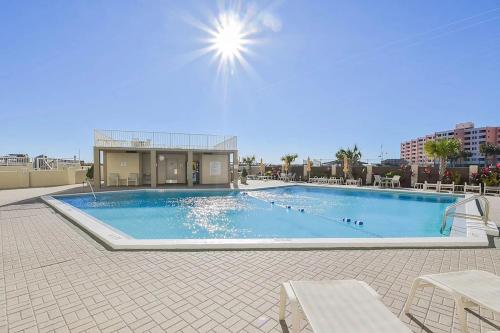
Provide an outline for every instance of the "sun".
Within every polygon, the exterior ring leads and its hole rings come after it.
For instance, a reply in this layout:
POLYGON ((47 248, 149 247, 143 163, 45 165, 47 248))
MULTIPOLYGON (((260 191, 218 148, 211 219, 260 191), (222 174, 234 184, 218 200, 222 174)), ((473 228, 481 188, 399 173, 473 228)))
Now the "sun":
POLYGON ((245 21, 240 19, 239 14, 232 12, 223 12, 215 20, 213 27, 209 31, 210 37, 208 40, 208 48, 214 55, 217 60, 220 72, 234 72, 237 64, 248 67, 247 63, 244 56, 249 51, 247 45, 252 42, 249 36, 251 33, 245 21))
POLYGON ((236 15, 226 14, 221 15, 221 16, 216 24, 216 29, 213 37, 210 42, 211 42, 214 49, 221 61, 226 62, 233 62, 235 58, 240 59, 244 50, 244 46, 246 42, 243 24, 236 15))
POLYGON ((188 22, 204 34, 199 40, 202 46, 189 54, 189 59, 193 60, 206 55, 210 55, 210 62, 217 65, 217 69, 215 77, 217 82, 221 82, 226 91, 230 77, 238 78, 240 71, 253 78, 259 77, 249 61, 250 59, 259 57, 256 50, 263 41, 263 30, 270 30, 264 22, 267 14, 261 11, 256 6, 241 7, 243 6, 229 6, 220 8, 217 14, 209 12, 206 20, 201 21, 193 17, 189 16, 186 18, 188 22))

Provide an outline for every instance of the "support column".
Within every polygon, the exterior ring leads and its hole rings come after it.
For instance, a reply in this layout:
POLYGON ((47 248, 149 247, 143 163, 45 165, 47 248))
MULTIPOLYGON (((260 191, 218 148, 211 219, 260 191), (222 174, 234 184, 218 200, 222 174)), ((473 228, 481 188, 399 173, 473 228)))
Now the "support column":
POLYGON ((187 184, 188 187, 193 187, 193 153, 192 151, 188 151, 187 154, 187 166, 186 170, 187 184))
POLYGON ((102 172, 103 174, 103 183, 106 188, 108 186, 107 179, 108 172, 107 171, 107 152, 105 151, 103 151, 103 162, 102 160, 103 168, 102 172))
POLYGON ((238 157, 238 153, 239 152, 235 151, 233 153, 233 186, 234 188, 238 188, 239 177, 238 170, 238 162, 239 164, 238 157))
POLYGON ((418 180, 419 168, 418 164, 415 164, 411 165, 411 173, 412 171, 411 178, 411 186, 414 187, 417 182, 418 184, 418 180))
POLYGON ((367 165, 366 168, 366 185, 370 185, 372 184, 373 170, 373 165, 367 165))
POLYGON ((151 162, 150 161, 151 173, 151 186, 152 188, 156 188, 157 184, 157 157, 156 150, 152 150, 150 154, 151 162))
POLYGON ((98 147, 94 147, 94 171, 93 175, 94 181, 94 189, 99 191, 101 183, 100 178, 101 177, 100 172, 100 151, 98 147))
POLYGON ((478 172, 478 165, 469 165, 469 179, 468 181, 469 183, 471 178, 472 180, 472 174, 477 174, 478 172))

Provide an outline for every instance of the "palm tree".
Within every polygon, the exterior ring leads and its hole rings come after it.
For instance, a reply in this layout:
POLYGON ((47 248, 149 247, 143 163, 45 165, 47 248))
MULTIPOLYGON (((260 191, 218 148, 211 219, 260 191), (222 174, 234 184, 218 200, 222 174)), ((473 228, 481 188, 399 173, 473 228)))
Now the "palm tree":
POLYGON ((426 154, 430 157, 434 159, 439 159, 439 176, 440 180, 442 179, 446 170, 447 162, 450 158, 459 154, 461 149, 461 142, 457 139, 440 139, 438 140, 433 140, 427 141, 424 145, 424 150, 426 154))
POLYGON ((459 154, 454 155, 449 158, 453 165, 454 167, 456 162, 459 162, 460 164, 464 164, 464 161, 472 156, 472 152, 468 151, 462 149, 457 153, 459 154))
POLYGON ((251 167, 254 163, 255 165, 256 158, 253 154, 252 156, 243 157, 242 159, 242 163, 248 166, 248 172, 252 171, 251 170, 251 167))
POLYGON ((484 143, 480 145, 480 153, 485 155, 485 163, 486 165, 486 160, 490 155, 492 158, 492 164, 496 165, 496 155, 500 155, 500 146, 496 146, 492 144, 488 143, 484 143))
POLYGON ((337 153, 336 154, 337 162, 342 163, 343 163, 345 157, 346 159, 347 157, 348 169, 348 173, 345 177, 352 178, 352 167, 357 164, 358 164, 361 159, 362 155, 356 144, 352 149, 350 148, 345 149, 343 148, 339 149, 337 153))
POLYGON ((298 155, 296 154, 287 154, 283 156, 282 155, 281 160, 286 163, 286 165, 290 166, 291 164, 292 163, 297 159, 298 155))

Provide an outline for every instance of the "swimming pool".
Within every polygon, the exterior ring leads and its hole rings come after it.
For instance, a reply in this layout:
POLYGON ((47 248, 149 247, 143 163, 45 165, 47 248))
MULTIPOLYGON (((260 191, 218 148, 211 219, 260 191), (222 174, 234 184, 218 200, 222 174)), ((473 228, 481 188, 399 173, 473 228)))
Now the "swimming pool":
POLYGON ((238 191, 134 191, 99 193, 96 200, 90 195, 58 196, 59 200, 82 211, 128 237, 136 239, 240 239, 293 238, 376 238, 399 237, 448 237, 452 222, 442 235, 440 231, 441 221, 445 208, 457 200, 457 196, 404 193, 384 191, 352 190, 303 186, 285 187, 242 192, 238 191))
MULTIPOLYGON (((97 193, 96 200, 89 194, 42 196, 43 200, 57 211, 113 249, 171 249, 175 250, 293 248, 363 248, 386 247, 479 247, 488 246, 488 241, 484 228, 478 221, 454 217, 448 221, 447 228, 443 234, 439 232, 443 210, 464 196, 400 190, 388 190, 292 184, 251 190, 210 189, 198 190, 158 189, 136 190, 97 193)), ((479 213, 474 201, 458 206, 457 211, 473 214, 479 213)))

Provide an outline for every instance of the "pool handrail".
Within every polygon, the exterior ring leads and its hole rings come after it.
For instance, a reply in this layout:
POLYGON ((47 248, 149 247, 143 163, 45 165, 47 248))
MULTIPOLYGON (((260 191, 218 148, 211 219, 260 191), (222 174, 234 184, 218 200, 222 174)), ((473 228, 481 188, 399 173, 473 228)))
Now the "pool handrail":
POLYGON ((455 212, 452 213, 453 216, 457 217, 473 219, 483 221, 487 225, 489 218, 489 202, 487 198, 483 195, 477 194, 465 199, 455 203, 447 207, 444 212, 441 225, 440 231, 442 234, 446 227, 448 215, 450 215, 450 210, 455 209, 455 212), (481 206, 481 211, 479 212, 483 214, 479 216, 465 213, 457 213, 455 208, 462 205, 475 200, 481 204, 481 199, 485 206, 481 206))

